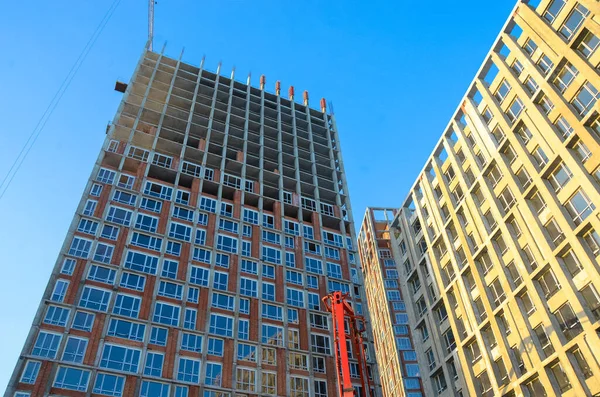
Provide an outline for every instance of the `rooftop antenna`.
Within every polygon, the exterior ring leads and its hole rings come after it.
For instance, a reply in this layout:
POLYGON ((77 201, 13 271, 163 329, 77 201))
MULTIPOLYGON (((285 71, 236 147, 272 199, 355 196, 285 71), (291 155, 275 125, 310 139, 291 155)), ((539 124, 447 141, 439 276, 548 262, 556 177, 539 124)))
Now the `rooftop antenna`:
POLYGON ((153 43, 154 23, 154 5, 156 4, 155 0, 148 0, 148 43, 149 41, 148 47, 149 51, 152 51, 153 47, 153 43))

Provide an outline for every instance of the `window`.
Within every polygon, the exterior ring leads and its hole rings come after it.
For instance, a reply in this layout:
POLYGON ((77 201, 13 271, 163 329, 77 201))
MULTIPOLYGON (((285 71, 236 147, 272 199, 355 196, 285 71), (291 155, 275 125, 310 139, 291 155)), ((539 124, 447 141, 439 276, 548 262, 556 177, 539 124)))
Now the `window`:
POLYGON ((51 333, 43 331, 40 331, 31 353, 32 355, 40 357, 45 357, 53 359, 56 357, 57 350, 61 340, 62 336, 58 334, 51 333))
MULTIPOLYGON (((176 193, 176 198, 175 202, 180 204, 189 205, 190 193, 186 191, 180 190, 179 189, 176 193)), ((190 219, 191 222, 194 219, 190 219)), ((175 207, 181 209, 183 208, 175 207)))
POLYGON ((438 372, 432 377, 433 379, 434 388, 438 394, 440 394, 445 390, 447 389, 447 384, 443 372, 438 372))
POLYGON ((140 208, 153 212, 158 213, 160 213, 162 208, 162 202, 151 199, 144 197, 143 196, 140 208))
POLYGON ((548 158, 545 153, 540 146, 538 146, 533 150, 532 155, 536 163, 540 169, 545 167, 544 166, 548 163, 548 158))
POLYGON ((315 243, 307 241, 305 241, 304 244, 304 252, 311 253, 309 254, 321 255, 321 246, 315 243))
POLYGON ((69 285, 69 281, 61 279, 57 279, 56 283, 51 296, 50 299, 55 302, 63 302, 69 285))
POLYGON ((303 236, 304 238, 314 240, 314 231, 312 226, 304 225, 303 226, 303 236))
POLYGON ((226 219, 220 219, 219 224, 219 230, 223 230, 231 233, 238 234, 239 228, 239 224, 236 222, 231 221, 226 219))
POLYGON ((92 200, 87 200, 83 211, 83 215, 88 216, 93 216, 93 214, 96 208, 97 202, 98 201, 92 200))
POLYGON ((78 237, 74 237, 68 252, 69 255, 82 258, 88 258, 92 242, 92 241, 78 237))
POLYGON ((434 353, 430 347, 425 353, 430 371, 434 369, 436 366, 435 354, 434 353))
POLYGON ((263 246, 262 249, 262 260, 272 263, 279 264, 281 264, 281 251, 267 246, 263 246))
POLYGON ((244 208, 243 211, 243 221, 246 222, 253 224, 258 225, 258 212, 244 208))
POLYGON ((547 115, 554 109, 554 105, 552 102, 546 95, 542 95, 538 100, 537 103, 545 114, 547 115))
POLYGON ((492 387, 487 372, 484 370, 481 374, 476 377, 475 382, 476 389, 478 389, 478 396, 487 397, 493 397, 493 392, 492 387))
POLYGON ((72 328, 88 332, 91 331, 94 321, 94 314, 83 312, 78 310, 75 314, 73 321, 72 328))
POLYGON ((184 323, 183 328, 192 330, 196 329, 197 313, 196 309, 188 308, 185 309, 184 318, 184 323))
POLYGON ((595 51, 600 43, 600 40, 593 33, 588 31, 584 36, 582 40, 577 47, 578 52, 582 54, 584 57, 589 59, 590 57, 595 51))
POLYGON ((555 317, 559 324, 560 328, 564 335, 567 340, 570 340, 581 333, 583 330, 578 318, 572 308, 570 303, 566 303, 553 313, 555 317))
POLYGON ((74 337, 69 337, 65 345, 62 357, 62 360, 77 363, 82 363, 88 343, 87 339, 74 337))
POLYGON ((160 397, 169 395, 169 385, 157 382, 143 380, 141 384, 141 388, 140 397, 160 397))
POLYGON ((279 346, 283 346, 283 328, 279 326, 275 326, 263 323, 262 326, 261 343, 279 346))
POLYGON ((565 207, 569 213, 572 217, 575 224, 578 225, 582 223, 594 210, 595 206, 583 191, 580 189, 565 203, 565 207))
POLYGON ((263 214, 263 227, 274 229, 275 225, 274 217, 271 215, 267 214, 263 214))
POLYGON ((522 65, 518 60, 514 60, 513 65, 512 63, 511 68, 517 76, 518 78, 520 75, 524 69, 522 65))
POLYGON ((256 362, 257 359, 256 354, 256 346, 243 343, 238 343, 237 348, 237 360, 256 362))
POLYGON ((588 363, 581 350, 577 347, 569 352, 572 358, 571 361, 575 361, 576 365, 574 367, 578 368, 584 376, 585 380, 593 376, 593 372, 590 367, 588 363))
POLYGON ((159 296, 163 296, 175 299, 180 300, 182 299, 183 291, 183 286, 179 284, 174 283, 165 281, 160 281, 158 293, 159 296))
POLYGON ((561 11, 565 4, 565 0, 552 0, 550 4, 547 9, 546 9, 542 15, 550 24, 552 24, 560 11, 561 11))
POLYGON ((246 368, 242 368, 238 367, 236 370, 236 388, 240 390, 251 392, 256 392, 256 370, 246 368))
POLYGON ((116 172, 108 169, 102 168, 101 167, 96 178, 97 181, 108 184, 112 184, 116 175, 116 172))
POLYGON ((298 353, 290 353, 292 352, 288 353, 288 363, 290 368, 308 371, 308 356, 304 354, 298 353))
POLYGON ((554 377, 559 388, 561 392, 561 394, 572 388, 572 386, 560 363, 556 362, 555 364, 551 365, 548 369, 549 374, 554 377))
POLYGON ((65 326, 70 312, 70 310, 65 308, 60 307, 51 305, 49 305, 43 322, 47 324, 61 326, 65 326))
POLYGON ((213 213, 216 213, 216 200, 206 197, 201 197, 200 202, 199 208, 202 210, 213 213))
POLYGON ((579 273, 583 268, 579 260, 572 250, 568 250, 561 258, 563 262, 573 277, 579 273))
POLYGON ((293 222, 288 220, 284 220, 284 229, 285 233, 291 234, 296 236, 300 235, 298 223, 293 222))
POLYGON ((509 92, 510 92, 511 88, 510 84, 504 79, 503 79, 499 86, 499 87, 494 95, 497 100, 501 104, 506 97, 509 92))
POLYGON ((515 199, 509 187, 505 187, 499 195, 498 198, 501 204, 502 208, 505 213, 509 211, 515 202, 515 199))
POLYGON ((228 273, 216 272, 214 273, 213 288, 220 290, 225 291, 227 290, 228 280, 228 273))
POLYGON ((267 265, 263 264, 262 270, 262 274, 263 278, 269 278, 274 279, 275 277, 275 267, 270 265, 267 265))
POLYGON ((290 376, 290 386, 291 396, 300 397, 309 397, 309 382, 307 378, 303 378, 294 376, 290 376))
POLYGON ((323 274, 323 270, 322 261, 311 257, 305 257, 305 266, 307 271, 319 274, 323 274))
POLYGON ((339 247, 343 247, 343 241, 342 236, 337 234, 326 231, 322 231, 323 242, 327 244, 333 245, 339 247))
POLYGON ((493 302, 495 306, 496 307, 503 303, 506 298, 504 290, 498 278, 497 278, 488 286, 493 299, 493 302))
POLYGON ((104 373, 99 372, 96 377, 92 392, 98 394, 116 397, 121 397, 123 390, 125 381, 125 377, 104 373))
POLYGON ((261 391, 263 394, 274 395, 276 394, 276 378, 277 374, 276 373, 266 372, 262 372, 262 386, 261 391))
POLYGON ((208 385, 215 386, 221 386, 222 378, 222 363, 216 363, 208 362, 206 368, 206 372, 204 384, 208 385))
POLYGON ((115 318, 112 318, 109 323, 108 334, 110 336, 114 336, 131 340, 138 341, 143 341, 145 332, 145 325, 124 320, 115 318))
POLYGON ((524 83, 525 87, 531 96, 532 95, 539 89, 539 86, 535 80, 530 76, 528 76, 525 81, 524 83))
POLYGON ((513 122, 518 118, 522 111, 524 107, 523 103, 522 102, 519 98, 515 98, 507 110, 507 115, 510 121, 513 122))
POLYGON ((597 89, 589 82, 585 82, 572 101, 572 104, 582 116, 588 112, 596 103, 600 95, 597 89))
POLYGON ((53 387, 72 390, 80 391, 84 391, 87 389, 90 375, 90 371, 87 371, 70 367, 59 366, 53 385, 53 387))
POLYGON ((304 300, 304 293, 303 291, 291 288, 287 287, 289 288, 286 288, 286 294, 287 304, 293 306, 303 308, 305 307, 304 300))
POLYGON ((492 113, 488 107, 486 107, 482 112, 482 117, 487 124, 489 124, 493 118, 493 114, 492 113))
POLYGON ((213 313, 211 313, 210 319, 210 323, 209 332, 212 334, 228 337, 233 337, 233 318, 213 313))
POLYGON ((278 321, 283 321, 283 311, 282 307, 270 304, 264 303, 262 305, 262 316, 266 318, 278 321))
POLYGON ((237 246, 238 240, 232 237, 219 234, 217 240, 217 249, 228 252, 233 253, 237 253, 237 246))
POLYGON ((156 302, 152 321, 163 324, 171 326, 178 326, 179 322, 180 312, 180 307, 178 306, 160 302, 156 302))
POLYGON ((152 327, 151 330, 150 342, 151 344, 155 344, 161 346, 166 346, 166 342, 168 334, 168 330, 164 328, 158 327, 152 327))
POLYGON ((180 256, 181 252, 181 243, 177 242, 169 241, 167 241, 167 246, 165 252, 165 253, 176 256, 180 256))
POLYGON ((526 39, 528 40, 524 43, 523 48, 527 54, 532 55, 538 47, 536 43, 531 39, 526 39))
POLYGON ((160 353, 152 352, 147 352, 145 365, 144 370, 144 375, 151 376, 161 377, 162 373, 162 368, 164 359, 164 355, 160 353))
POLYGON ((592 312, 592 317, 596 320, 600 320, 600 296, 597 290, 594 285, 591 283, 586 286, 580 290, 580 292, 584 299, 587 304, 588 308, 592 312))
POLYGON ((109 299, 110 301, 111 292, 106 290, 96 288, 88 286, 84 286, 84 288, 79 302, 79 306, 93 310, 97 310, 105 312, 107 311, 108 305, 109 299))
POLYGON ((112 344, 105 344, 103 350, 99 367, 112 369, 120 371, 135 373, 138 373, 138 368, 140 356, 140 350, 112 344))
POLYGON ((576 3, 576 5, 559 30, 559 32, 566 40, 570 40, 579 28, 585 18, 589 13, 589 12, 583 5, 576 3))
POLYGON ((117 295, 113 310, 113 313, 133 318, 137 318, 138 316, 141 302, 141 298, 123 294, 119 293, 117 295))
POLYGON ((311 349, 313 353, 327 354, 331 354, 330 340, 328 336, 317 334, 311 333, 311 349))
POLYGON ((538 339, 540 345, 545 356, 542 357, 549 357, 555 351, 553 346, 546 333, 543 324, 540 324, 533 329, 538 339))
POLYGON ((180 357, 178 363, 177 380, 185 382, 197 383, 199 382, 200 364, 200 360, 189 358, 184 357, 180 357))

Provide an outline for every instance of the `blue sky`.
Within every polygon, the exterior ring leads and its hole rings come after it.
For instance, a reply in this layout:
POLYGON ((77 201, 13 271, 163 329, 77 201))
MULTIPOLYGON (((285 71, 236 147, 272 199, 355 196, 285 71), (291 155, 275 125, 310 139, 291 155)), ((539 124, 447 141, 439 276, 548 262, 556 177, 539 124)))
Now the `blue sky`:
MULTIPOLYGON (((177 57, 185 46, 183 60, 197 65, 205 54, 207 68, 214 70, 220 60, 228 74, 233 65, 240 80, 252 72, 254 85, 264 73, 271 92, 277 79, 286 93, 288 85, 295 85, 297 94, 308 89, 314 106, 323 95, 334 103, 356 222, 360 222, 366 206, 400 206, 514 4, 514 0, 441 2, 329 0, 325 1, 222 1, 160 0, 156 7, 155 49, 168 40, 166 54, 177 57)), ((16 361, 102 141, 107 122, 112 119, 122 96, 113 90, 115 79, 128 80, 142 51, 146 39, 147 1, 122 0, 119 6, 0 203, 0 245, 2 272, 0 287, 0 391, 4 390, 16 361)), ((109 0, 75 2, 64 0, 45 1, 24 0, 3 3, 0 24, 0 181, 16 156, 110 4, 109 0)))

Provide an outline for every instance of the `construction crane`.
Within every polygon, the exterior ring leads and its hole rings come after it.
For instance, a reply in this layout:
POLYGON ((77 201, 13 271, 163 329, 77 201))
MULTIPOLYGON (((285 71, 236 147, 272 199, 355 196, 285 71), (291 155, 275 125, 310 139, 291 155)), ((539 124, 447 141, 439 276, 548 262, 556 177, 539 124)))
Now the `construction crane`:
POLYGON ((156 4, 155 0, 149 0, 148 5, 148 50, 152 52, 153 43, 154 21, 154 5, 156 4))
POLYGON ((352 343, 353 349, 358 359, 358 365, 360 380, 363 394, 357 397, 369 397, 371 394, 371 381, 367 373, 367 365, 366 361, 362 335, 365 330, 364 326, 365 322, 364 317, 356 315, 352 307, 348 302, 349 294, 344 294, 340 291, 336 291, 322 298, 323 303, 332 316, 332 320, 334 337, 334 345, 338 384, 338 393, 339 397, 355 397, 357 395, 351 381, 350 364, 348 359, 349 355, 347 344, 346 325, 345 319, 348 319, 349 329, 349 337, 352 343))

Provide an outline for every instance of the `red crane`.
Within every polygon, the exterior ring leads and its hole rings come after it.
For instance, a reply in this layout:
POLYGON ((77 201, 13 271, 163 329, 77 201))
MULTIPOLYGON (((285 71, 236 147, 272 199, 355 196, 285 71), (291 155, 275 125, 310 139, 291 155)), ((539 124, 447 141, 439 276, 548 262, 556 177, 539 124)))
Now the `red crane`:
POLYGON ((347 301, 349 297, 348 293, 344 294, 340 291, 336 291, 322 298, 325 306, 332 316, 333 329, 334 335, 334 347, 337 371, 339 397, 355 397, 355 391, 351 381, 350 370, 350 365, 348 357, 347 339, 345 325, 345 319, 348 318, 350 339, 352 343, 354 352, 358 355, 358 366, 363 395, 357 397, 368 397, 371 393, 371 381, 367 374, 367 367, 362 335, 365 330, 364 326, 365 322, 364 317, 355 314, 353 309, 347 301))

